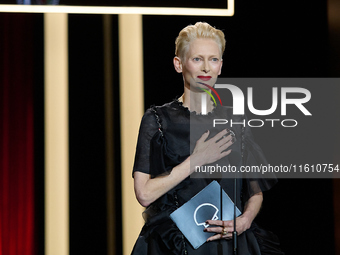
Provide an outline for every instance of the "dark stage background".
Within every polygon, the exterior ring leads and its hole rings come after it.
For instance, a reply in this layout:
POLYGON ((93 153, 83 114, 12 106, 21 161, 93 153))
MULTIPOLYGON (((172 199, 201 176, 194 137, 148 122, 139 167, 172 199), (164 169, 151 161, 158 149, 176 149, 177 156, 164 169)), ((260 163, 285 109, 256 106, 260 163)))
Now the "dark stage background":
MULTIPOLYGON (((307 2, 300 0, 289 4, 275 1, 241 1, 235 0, 235 17, 225 17, 143 16, 145 107, 163 104, 182 94, 183 88, 182 76, 175 72, 172 62, 175 48, 174 42, 179 32, 184 26, 200 21, 205 21, 225 32, 227 43, 221 77, 340 77, 340 71, 336 67, 338 62, 329 40, 330 27, 327 18, 327 2, 322 0, 314 0, 307 2)), ((107 254, 106 218, 104 101, 103 60, 103 15, 78 15, 70 14, 69 19, 69 69, 70 125, 70 254, 107 254)), ((335 254, 334 206, 333 180, 283 179, 272 190, 266 193, 263 207, 256 220, 260 225, 278 235, 284 251, 288 254, 296 255, 305 254, 335 254)), ((43 65, 43 41, 42 14, 29 15, 35 25, 34 53, 35 83, 35 145, 36 211, 36 232, 37 254, 43 254, 43 244, 44 240, 42 212, 44 207, 42 192, 43 168, 43 81, 41 69, 43 65)), ((115 168, 120 169, 119 119, 118 26, 118 18, 114 15, 112 20, 113 50, 113 76, 115 135, 115 168)), ((285 160, 289 163, 289 158, 284 159, 274 151, 265 130, 253 130, 256 139, 266 154, 270 162, 274 164, 285 160)), ((118 255, 122 252, 121 227, 121 208, 116 206, 116 250, 118 255)), ((115 181, 116 205, 121 204, 120 173, 117 171, 115 181)), ((282 144, 280 150, 290 150, 289 142, 274 138, 282 144)))

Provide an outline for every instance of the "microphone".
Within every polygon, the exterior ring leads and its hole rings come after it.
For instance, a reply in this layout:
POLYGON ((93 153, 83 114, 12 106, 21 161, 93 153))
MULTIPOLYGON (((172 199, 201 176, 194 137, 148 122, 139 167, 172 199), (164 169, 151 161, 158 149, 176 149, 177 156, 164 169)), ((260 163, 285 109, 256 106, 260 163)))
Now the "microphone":
MULTIPOLYGON (((236 250, 238 249, 237 244, 237 239, 236 222, 236 211, 237 193, 237 172, 235 172, 234 183, 234 215, 233 219, 234 223, 233 240, 233 254, 236 255, 237 255, 238 251, 236 250)), ((232 151, 228 156, 228 158, 230 165, 234 166, 238 166, 242 162, 242 158, 241 154, 237 151, 233 151, 232 149, 232 151)))
MULTIPOLYGON (((237 172, 235 172, 234 183, 234 199, 233 197, 234 203, 234 211, 233 220, 234 224, 233 239, 233 255, 237 255, 238 251, 237 250, 237 240, 236 221, 236 212, 237 192, 237 172)), ((229 164, 232 166, 239 166, 242 160, 242 157, 240 153, 232 150, 230 154, 226 157, 228 157, 229 164)), ((221 220, 223 220, 223 200, 222 195, 223 191, 222 184, 220 187, 220 203, 221 207, 220 211, 221 215, 221 220)), ((219 254, 223 254, 222 247, 223 246, 219 245, 219 254)))

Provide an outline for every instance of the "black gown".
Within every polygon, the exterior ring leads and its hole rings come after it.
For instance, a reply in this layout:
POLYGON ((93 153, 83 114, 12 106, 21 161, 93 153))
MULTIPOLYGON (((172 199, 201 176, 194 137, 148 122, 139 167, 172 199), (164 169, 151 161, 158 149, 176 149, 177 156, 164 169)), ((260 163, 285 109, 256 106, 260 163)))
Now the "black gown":
MULTIPOLYGON (((242 164, 251 165, 267 164, 261 149, 254 141, 250 130, 247 126, 239 125, 219 125, 213 129, 211 125, 213 119, 222 116, 232 120, 236 123, 241 123, 245 120, 244 116, 232 116, 232 108, 218 106, 211 112, 206 115, 201 115, 191 112, 178 101, 174 101, 159 107, 153 107, 147 110, 143 117, 140 128, 133 171, 137 171, 150 174, 152 178, 169 173, 171 169, 185 160, 192 152, 194 145, 189 141, 195 141, 209 128, 211 137, 225 128, 232 130, 236 136, 236 141, 230 148, 242 164), (196 129, 192 129, 190 125, 195 125, 196 129)), ((132 254, 144 255, 177 254, 193 254, 204 255, 233 254, 233 241, 223 239, 205 243, 195 250, 168 216, 175 210, 189 200, 214 179, 208 178, 193 178, 189 177, 151 204, 143 214, 145 223, 133 249, 132 254)), ((253 222, 250 229, 238 236, 238 255, 283 254, 279 247, 279 243, 275 235, 260 228, 253 222)), ((276 179, 246 179, 238 178, 237 205, 241 212, 245 203, 253 194, 270 189, 276 183, 276 179)), ((217 176, 217 180, 229 196, 233 199, 233 187, 234 179, 223 176, 217 176)), ((229 164, 227 157, 225 157, 223 164, 229 164)))

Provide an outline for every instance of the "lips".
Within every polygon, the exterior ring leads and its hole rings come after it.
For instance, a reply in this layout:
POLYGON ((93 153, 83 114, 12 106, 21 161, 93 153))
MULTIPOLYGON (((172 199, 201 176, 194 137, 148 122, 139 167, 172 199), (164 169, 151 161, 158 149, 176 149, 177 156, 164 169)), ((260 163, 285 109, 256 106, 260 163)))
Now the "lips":
POLYGON ((213 77, 209 76, 198 76, 198 78, 204 81, 207 81, 211 79, 213 77))

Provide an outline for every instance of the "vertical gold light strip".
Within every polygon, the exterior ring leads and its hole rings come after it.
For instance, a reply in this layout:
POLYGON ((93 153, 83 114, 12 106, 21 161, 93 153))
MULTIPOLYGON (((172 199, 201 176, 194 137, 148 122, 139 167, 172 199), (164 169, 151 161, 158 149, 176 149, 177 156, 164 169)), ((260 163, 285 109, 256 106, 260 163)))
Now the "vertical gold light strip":
POLYGON ((126 14, 119 16, 119 52, 120 74, 120 103, 121 125, 122 184, 123 245, 123 255, 129 255, 135 242, 143 224, 143 220, 141 216, 143 209, 135 199, 132 175, 132 171, 138 132, 140 121, 144 111, 143 102, 143 57, 142 34, 142 15, 126 14))
POLYGON ((64 13, 57 14, 44 14, 45 66, 45 255, 69 255, 69 185, 68 170, 69 166, 68 151, 68 35, 68 15, 64 13))
POLYGON ((105 132, 106 154, 106 174, 107 218, 107 255, 116 255, 115 245, 116 247, 116 234, 117 230, 115 222, 116 214, 116 209, 121 207, 115 202, 115 193, 114 178, 115 180, 114 164, 115 160, 114 155, 114 143, 113 106, 113 80, 112 73, 113 69, 112 62, 112 15, 106 14, 108 15, 103 15, 104 55, 104 80, 105 114, 105 132))

